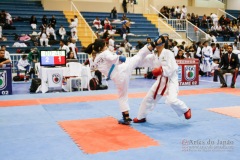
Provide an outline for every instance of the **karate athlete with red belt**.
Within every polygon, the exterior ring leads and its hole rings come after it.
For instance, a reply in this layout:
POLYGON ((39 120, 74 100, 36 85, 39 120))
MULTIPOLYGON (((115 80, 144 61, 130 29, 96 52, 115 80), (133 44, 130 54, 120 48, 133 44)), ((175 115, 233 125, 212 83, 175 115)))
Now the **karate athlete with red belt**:
POLYGON ((191 110, 187 107, 185 103, 177 98, 179 90, 178 79, 178 66, 174 57, 174 53, 169 50, 164 48, 165 43, 167 43, 168 38, 168 34, 164 34, 159 37, 162 39, 162 43, 156 45, 157 54, 151 54, 147 56, 146 57, 143 63, 144 64, 148 65, 150 67, 154 68, 152 72, 155 77, 156 75, 157 79, 157 80, 153 85, 144 98, 140 106, 139 111, 137 117, 133 119, 134 124, 135 123, 141 123, 146 122, 146 117, 149 112, 150 111, 154 108, 156 104, 164 94, 165 93, 167 94, 166 99, 166 104, 169 104, 177 114, 179 116, 184 115, 186 119, 190 119, 191 117, 191 110))
MULTIPOLYGON (((111 51, 108 50, 104 40, 97 39, 93 44, 93 49, 98 53, 99 53, 96 57, 94 62, 93 67, 97 68, 102 74, 108 76, 108 79, 112 79, 114 82, 117 88, 118 92, 120 109, 122 113, 123 117, 123 119, 119 120, 119 124, 122 124, 129 125, 132 120, 129 116, 129 112, 130 108, 128 102, 128 91, 129 81, 133 70, 141 64, 143 60, 147 55, 152 53, 152 51, 155 47, 155 43, 151 43, 151 45, 145 46, 133 57, 129 58, 126 62, 126 57, 125 57, 121 55, 113 55, 111 51)), ((161 39, 160 39, 155 42, 157 43, 161 43, 161 39)))

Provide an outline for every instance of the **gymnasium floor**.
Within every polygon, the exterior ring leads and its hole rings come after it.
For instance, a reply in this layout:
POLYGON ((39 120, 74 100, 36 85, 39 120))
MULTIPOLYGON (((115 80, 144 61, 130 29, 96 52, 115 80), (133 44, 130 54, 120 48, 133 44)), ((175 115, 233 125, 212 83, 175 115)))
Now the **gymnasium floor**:
MULTIPOLYGON (((220 84, 212 82, 212 78, 206 77, 201 77, 199 86, 181 86, 180 91, 179 98, 185 102, 192 110, 192 119, 186 120, 182 117, 178 117, 174 111, 164 103, 165 98, 161 99, 154 110, 149 115, 145 124, 135 124, 133 123, 129 126, 118 125, 116 120, 121 118, 117 100, 116 88, 114 86, 112 81, 109 81, 109 89, 104 91, 91 91, 63 93, 29 94, 28 89, 30 84, 26 83, 14 84, 14 94, 10 96, 0 96, 0 160, 204 160, 208 159, 215 160, 237 160, 240 156, 240 93, 240 80, 237 81, 237 88, 234 89, 230 88, 219 89, 220 84)), ((130 114, 133 119, 136 115, 141 101, 144 96, 154 81, 136 77, 130 80, 129 101, 131 108, 130 114)))

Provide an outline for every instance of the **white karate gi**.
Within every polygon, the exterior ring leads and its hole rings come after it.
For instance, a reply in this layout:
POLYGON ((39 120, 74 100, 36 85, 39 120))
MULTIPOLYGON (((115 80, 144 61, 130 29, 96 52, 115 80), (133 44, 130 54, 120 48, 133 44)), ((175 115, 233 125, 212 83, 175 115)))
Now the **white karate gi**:
POLYGON ((148 46, 145 46, 134 56, 128 59, 125 63, 121 63, 119 60, 119 55, 112 54, 112 52, 108 50, 106 50, 101 53, 97 55, 92 66, 93 67, 98 69, 103 75, 107 76, 112 65, 113 64, 117 64, 112 72, 110 77, 114 82, 118 90, 119 102, 121 112, 129 111, 130 109, 128 102, 128 91, 129 81, 133 70, 141 64, 146 55, 151 53, 147 47, 148 46))
POLYGON ((61 35, 61 39, 64 40, 64 36, 66 35, 66 31, 65 28, 60 28, 59 31, 59 35, 61 35))
POLYGON ((211 67, 210 58, 212 58, 213 54, 212 52, 212 48, 209 46, 205 47, 202 48, 202 53, 204 58, 203 59, 203 63, 202 61, 203 65, 203 72, 210 72, 211 71, 211 67))
POLYGON ((72 21, 69 27, 71 28, 71 36, 75 35, 74 34, 73 32, 75 32, 75 34, 77 34, 77 30, 76 26, 77 28, 77 24, 74 20, 73 23, 72 21))
POLYGON ((144 60, 143 64, 148 66, 148 67, 157 68, 161 66, 163 70, 163 74, 158 76, 156 81, 148 92, 146 96, 144 98, 140 106, 138 114, 137 119, 141 119, 146 118, 147 114, 152 110, 163 95, 165 93, 167 94, 165 103, 170 105, 177 114, 179 116, 183 115, 183 114, 189 110, 185 103, 177 98, 179 90, 178 77, 178 66, 174 57, 174 53, 169 50, 165 49, 163 49, 159 57, 157 55, 153 54, 147 56, 144 60), (157 92, 155 100, 154 97, 155 93, 157 92))
POLYGON ((93 24, 96 28, 97 29, 102 29, 101 21, 100 20, 96 20, 96 18, 93 22, 93 24))
POLYGON ((19 70, 24 70, 25 72, 26 68, 23 68, 29 65, 30 67, 30 65, 27 59, 25 60, 24 61, 21 57, 20 60, 19 60, 17 65, 19 70))
POLYGON ((187 12, 187 8, 185 7, 181 9, 181 15, 180 19, 186 19, 187 12))
POLYGON ((53 35, 54 36, 54 40, 56 40, 56 36, 55 31, 52 27, 47 27, 46 31, 47 35, 50 35, 48 36, 53 35))
POLYGON ((49 43, 48 37, 46 33, 43 33, 42 36, 40 31, 39 35, 41 35, 40 40, 40 45, 43 46, 43 42, 45 42, 45 45, 48 46, 48 41, 49 43))
POLYGON ((218 25, 218 16, 215 14, 213 14, 210 16, 212 20, 215 27, 219 26, 218 25))

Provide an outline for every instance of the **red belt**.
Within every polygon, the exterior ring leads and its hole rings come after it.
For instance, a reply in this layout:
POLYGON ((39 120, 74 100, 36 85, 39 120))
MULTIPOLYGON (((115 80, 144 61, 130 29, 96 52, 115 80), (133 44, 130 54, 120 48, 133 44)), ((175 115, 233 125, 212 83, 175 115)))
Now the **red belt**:
MULTIPOLYGON (((157 94, 160 87, 161 81, 163 76, 161 76, 159 83, 154 94, 154 99, 156 99, 157 94)), ((162 95, 163 97, 165 90, 166 92, 166 89, 168 81, 168 76, 166 79, 166 83, 160 95, 162 95)))

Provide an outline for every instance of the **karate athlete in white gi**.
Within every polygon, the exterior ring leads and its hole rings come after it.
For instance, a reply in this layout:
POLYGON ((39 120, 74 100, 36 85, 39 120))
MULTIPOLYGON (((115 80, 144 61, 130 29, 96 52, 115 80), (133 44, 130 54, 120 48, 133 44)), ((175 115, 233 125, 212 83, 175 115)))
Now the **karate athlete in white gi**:
POLYGON ((177 114, 179 116, 184 115, 186 119, 190 119, 191 117, 191 110, 187 107, 185 103, 177 98, 179 90, 178 79, 178 66, 174 57, 174 53, 169 50, 164 48, 164 46, 168 38, 168 34, 164 34, 161 36, 162 42, 163 43, 156 45, 156 47, 157 53, 146 56, 146 57, 143 63, 144 64, 154 68, 152 72, 155 77, 156 75, 157 79, 157 80, 153 85, 144 98, 140 106, 139 111, 137 117, 133 119, 134 124, 135 123, 141 123, 146 122, 146 117, 149 112, 150 111, 154 108, 156 104, 164 94, 165 93, 167 94, 166 99, 166 104, 169 104, 177 114))
MULTIPOLYGON (((143 60, 147 55, 151 53, 155 46, 155 44, 151 42, 151 45, 145 46, 133 57, 129 58, 126 62, 126 58, 125 56, 112 54, 112 52, 108 50, 104 40, 97 39, 93 44, 93 49, 98 53, 99 53, 95 59, 93 66, 92 64, 93 67, 98 69, 104 75, 113 80, 117 88, 118 92, 120 109, 122 113, 123 117, 123 119, 119 120, 119 124, 122 124, 129 125, 132 120, 129 116, 129 112, 130 108, 128 102, 128 92, 129 80, 131 76, 133 70, 141 64, 143 60)), ((162 39, 159 39, 158 43, 160 43, 162 39)))
POLYGON ((212 49, 209 45, 208 47, 208 43, 206 40, 203 44, 202 52, 203 62, 202 60, 203 65, 203 69, 202 69, 205 74, 205 76, 207 76, 211 77, 212 60, 213 54, 212 49))

